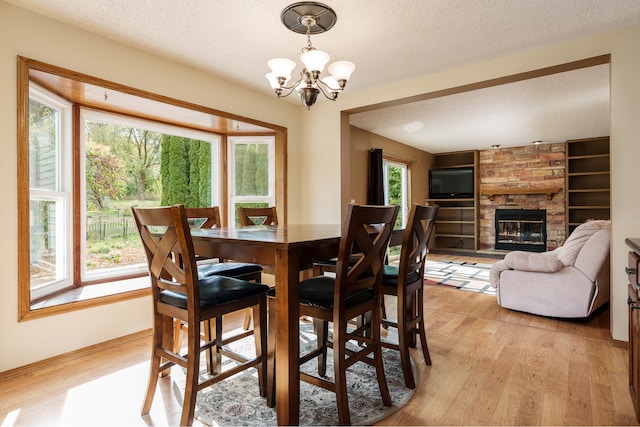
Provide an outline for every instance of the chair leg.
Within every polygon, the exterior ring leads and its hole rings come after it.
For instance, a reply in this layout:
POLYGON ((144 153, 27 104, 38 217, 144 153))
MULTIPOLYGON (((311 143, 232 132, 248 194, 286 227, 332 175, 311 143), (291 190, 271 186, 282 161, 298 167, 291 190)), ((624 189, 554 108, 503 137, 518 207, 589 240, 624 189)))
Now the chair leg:
POLYGON ((384 406, 391 406, 392 404, 391 398, 385 375, 382 353, 380 329, 380 310, 374 310, 372 319, 373 321, 371 329, 372 339, 373 337, 374 354, 374 358, 377 378, 380 391, 384 406))
POLYGON ((163 324, 163 320, 156 315, 154 322, 154 326, 152 342, 152 351, 150 363, 149 376, 147 388, 141 412, 142 415, 147 415, 150 411, 160 374, 159 370, 161 362, 161 357, 156 354, 156 348, 161 347, 163 338, 163 332, 162 328, 163 324))
POLYGON ((266 296, 261 296, 259 305, 253 307, 254 331, 254 339, 256 351, 256 357, 260 357, 260 363, 257 367, 258 373, 258 378, 260 394, 262 397, 266 397, 267 377, 267 323, 266 300, 266 296))
POLYGON ((413 331, 409 329, 409 326, 412 318, 413 306, 409 303, 412 299, 410 295, 405 294, 401 295, 398 295, 398 307, 397 314, 398 346, 404 377, 406 388, 415 389, 415 382, 412 371, 409 350, 411 343, 411 337, 414 336, 413 331))
MULTIPOLYGON (((405 303, 408 318, 406 319, 411 321, 418 318, 418 314, 417 299, 414 291, 406 295, 407 300, 405 303)), ((408 332, 408 344, 410 348, 416 348, 417 344, 415 331, 413 331, 409 328, 407 328, 408 332)))
POLYGON ((180 352, 182 340, 182 324, 180 320, 176 319, 174 319, 174 323, 173 352, 177 354, 181 353, 180 352))
POLYGON ((188 339, 187 348, 187 367, 184 397, 180 426, 191 426, 193 422, 197 392, 197 387, 199 379, 200 355, 200 326, 199 322, 195 322, 195 324, 189 325, 187 333, 188 339))
POLYGON ((432 363, 428 347, 425 329, 425 322, 423 300, 423 290, 422 288, 417 291, 418 295, 417 300, 417 313, 419 320, 418 324, 416 326, 418 329, 422 350, 426 365, 431 365, 432 363))
MULTIPOLYGON (((217 351, 217 347, 210 347, 205 350, 205 356, 207 368, 208 375, 214 375, 218 373, 218 367, 216 355, 217 351)), ((205 342, 209 342, 213 340, 216 340, 218 336, 216 332, 217 323, 216 319, 207 319, 202 322, 203 334, 205 342)))
MULTIPOLYGON (((159 315, 159 323, 154 327, 154 331, 160 331, 160 340, 158 346, 164 349, 168 349, 172 350, 174 347, 174 320, 172 317, 159 315)), ((170 368, 166 368, 166 369, 160 372, 160 377, 163 378, 170 375, 170 368)), ((161 364, 165 361, 161 358, 161 364)))
POLYGON ((347 322, 340 318, 337 322, 334 322, 333 333, 334 376, 335 382, 335 389, 339 422, 340 425, 351 425, 350 414, 348 403, 346 372, 346 332, 347 322))
MULTIPOLYGON (((382 299, 381 308, 381 315, 383 319, 386 319, 387 317, 386 311, 386 307, 384 295, 383 295, 382 299)), ((388 325, 386 324, 384 324, 382 325, 384 329, 388 329, 388 325)))
POLYGON ((151 359, 151 364, 150 368, 148 384, 146 393, 141 412, 142 415, 146 415, 149 414, 154 397, 157 384, 159 376, 159 369, 161 358, 154 354, 151 359))
POLYGON ((328 328, 328 322, 314 318, 314 328, 316 332, 317 338, 317 348, 322 348, 322 353, 318 357, 318 375, 324 377, 326 374, 327 350, 328 328))
MULTIPOLYGON (((245 317, 243 327, 244 330, 249 330, 251 324, 252 318, 252 309, 248 307, 245 311, 245 317)), ((257 273, 250 275, 252 276, 242 277, 242 278, 249 281, 256 282, 260 283, 262 280, 262 274, 263 273, 259 272, 257 273)))
POLYGON ((213 355, 215 356, 212 360, 212 372, 217 375, 222 372, 222 356, 221 352, 223 339, 223 320, 222 316, 218 316, 210 321, 214 322, 215 340, 216 344, 215 347, 215 351, 213 351, 213 355))
POLYGON ((324 274, 323 269, 321 266, 313 264, 312 273, 313 277, 315 277, 320 276, 324 274))
POLYGON ((244 330, 249 330, 252 319, 252 312, 251 308, 247 308, 245 311, 245 317, 243 326, 244 330))
POLYGON ((268 329, 267 348, 267 361, 266 365, 267 375, 266 382, 267 404, 270 408, 275 406, 275 340, 276 336, 275 327, 275 298, 267 298, 268 309, 267 307, 268 316, 267 329, 268 329))

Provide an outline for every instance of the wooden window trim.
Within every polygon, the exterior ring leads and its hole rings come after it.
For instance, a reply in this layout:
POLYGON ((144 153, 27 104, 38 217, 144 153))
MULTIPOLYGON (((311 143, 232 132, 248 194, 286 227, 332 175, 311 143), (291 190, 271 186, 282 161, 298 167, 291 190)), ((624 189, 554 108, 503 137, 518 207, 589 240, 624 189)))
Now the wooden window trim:
MULTIPOLYGON (((17 113, 18 213, 18 236, 26 236, 30 233, 29 211, 29 81, 34 80, 40 85, 72 103, 72 127, 75 149, 79 140, 79 113, 81 106, 159 122, 219 134, 223 147, 228 136, 275 136, 276 174, 276 201, 282 214, 282 221, 286 224, 287 206, 287 130, 283 127, 156 94, 87 75, 17 55, 17 113), (107 95, 102 103, 88 94, 97 87, 106 95, 110 90, 127 97, 128 106, 114 107, 106 104, 107 95), (169 117, 160 113, 154 116, 152 105, 168 107, 183 114, 169 117), (129 108, 131 100, 135 100, 133 109, 129 108), (140 109, 134 110, 139 103, 140 109)), ((24 321, 122 301, 146 296, 150 294, 148 287, 141 287, 136 278, 111 282, 116 291, 109 291, 104 284, 83 286, 101 286, 107 290, 104 295, 93 292, 91 297, 85 298, 79 288, 73 288, 40 300, 35 305, 30 299, 29 239, 18 238, 18 321, 24 321)), ((79 210, 74 207, 78 205, 79 195, 76 187, 73 196, 74 208, 74 245, 79 246, 79 210)), ((77 169, 79 150, 74 149, 74 187, 78 181, 77 169)), ((220 203, 222 211, 226 211, 226 186, 222 185, 220 203)), ((221 182, 226 183, 226 156, 222 155, 223 170, 221 182)), ((74 277, 78 277, 79 266, 74 262, 74 277)))

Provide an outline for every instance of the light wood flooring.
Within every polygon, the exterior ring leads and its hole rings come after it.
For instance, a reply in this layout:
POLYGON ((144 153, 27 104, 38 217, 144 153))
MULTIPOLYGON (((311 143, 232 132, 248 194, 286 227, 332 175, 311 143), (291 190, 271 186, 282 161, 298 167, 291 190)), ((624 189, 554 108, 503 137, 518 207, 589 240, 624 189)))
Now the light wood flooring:
MULTIPOLYGON (((415 394, 407 405, 377 424, 382 425, 637 425, 628 389, 628 349, 610 342, 609 313, 606 308, 585 321, 564 321, 533 316, 500 308, 493 297, 439 286, 427 286, 425 290, 428 340, 433 364, 426 367, 420 353, 413 353, 420 379, 415 394)), ((141 417, 139 413, 147 380, 150 338, 146 335, 90 354, 82 354, 78 357, 0 382, 0 427, 49 425, 72 426, 162 426, 179 424, 180 408, 172 392, 169 380, 162 380, 149 416, 141 417)), ((241 315, 228 319, 227 324, 236 327, 243 321, 241 315)), ((489 263, 496 260, 480 258, 478 262, 489 263)), ((454 257, 430 255, 431 259, 454 257)))

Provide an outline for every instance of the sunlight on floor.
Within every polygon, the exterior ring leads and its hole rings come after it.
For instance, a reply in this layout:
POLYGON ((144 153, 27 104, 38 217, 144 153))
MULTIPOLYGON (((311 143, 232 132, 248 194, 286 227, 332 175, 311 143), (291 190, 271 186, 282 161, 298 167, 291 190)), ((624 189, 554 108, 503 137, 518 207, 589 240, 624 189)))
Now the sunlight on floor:
POLYGON ((142 362, 121 370, 96 377, 96 372, 85 372, 82 379, 65 384, 59 383, 52 386, 51 395, 20 402, 20 408, 14 408, 4 416, 0 427, 33 426, 145 426, 164 426, 173 425, 181 412, 181 406, 171 389, 172 378, 160 379, 150 414, 143 417, 140 413, 148 378, 149 362, 142 362))
POLYGON ((7 414, 1 424, 0 427, 12 427, 16 425, 16 421, 20 412, 20 408, 7 414))
MULTIPOLYGON (((85 383, 79 386, 69 389, 59 419, 59 425, 86 425, 88 419, 95 425, 117 425, 125 420, 131 421, 131 415, 122 418, 122 413, 131 413, 139 410, 144 394, 144 384, 137 380, 133 385, 131 379, 144 378, 148 369, 148 363, 143 363, 85 383)), ((145 424, 141 418, 141 424, 145 424)))

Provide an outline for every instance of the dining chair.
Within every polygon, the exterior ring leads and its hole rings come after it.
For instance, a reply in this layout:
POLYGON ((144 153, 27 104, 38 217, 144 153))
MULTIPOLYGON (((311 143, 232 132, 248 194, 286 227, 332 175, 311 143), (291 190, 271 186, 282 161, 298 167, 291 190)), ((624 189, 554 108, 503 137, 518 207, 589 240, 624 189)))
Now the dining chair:
MULTIPOLYGON (((218 275, 237 278, 257 282, 261 282, 262 278, 262 268, 259 264, 232 262, 227 262, 218 258, 203 257, 196 254, 197 267, 199 277, 214 275, 218 275)), ((220 211, 218 206, 211 207, 185 208, 188 223, 191 230, 198 229, 207 229, 218 228, 221 226, 220 211)), ((186 329, 185 323, 178 321, 174 321, 174 349, 177 353, 181 347, 182 341, 182 331, 186 329)), ((250 308, 246 310, 244 324, 244 329, 249 330, 252 317, 250 308)), ((211 336, 211 331, 209 330, 210 322, 204 322, 201 331, 205 338, 211 336)), ((211 362, 211 355, 206 360, 211 362)), ((220 320, 218 327, 222 327, 220 320)), ((211 372, 211 366, 208 371, 211 372)))
POLYGON ((264 368, 266 357, 266 293, 270 287, 259 283, 218 275, 198 276, 196 256, 184 205, 175 205, 169 207, 147 208, 132 207, 132 211, 147 257, 151 285, 154 322, 149 380, 141 413, 145 415, 149 413, 157 386, 158 377, 169 373, 172 366, 177 365, 186 370, 186 380, 180 425, 192 425, 194 415, 197 392, 239 372, 253 367, 257 369, 260 394, 265 396, 266 372, 264 368), (229 342, 235 341, 235 336, 223 336, 216 326, 215 336, 201 344, 200 326, 203 321, 214 322, 225 314, 248 308, 253 308, 254 324, 255 357, 245 357, 225 347, 229 342), (200 377, 200 353, 207 348, 213 348, 218 353, 224 351, 227 356, 238 362, 235 366, 224 369, 216 365, 213 375, 200 377), (172 328, 175 319, 187 324, 187 354, 174 353, 172 328))
MULTIPOLYGON (((327 273, 336 275, 337 257, 319 261, 315 261, 312 266, 313 276, 319 276, 327 273)), ((394 230, 390 239, 389 246, 400 246, 402 242, 402 237, 399 233, 403 232, 403 230, 394 230)), ((358 261, 359 254, 352 254, 349 262, 352 264, 358 261)), ((386 317, 386 311, 385 302, 383 298, 382 303, 382 314, 383 318, 386 317)), ((384 260, 386 265, 388 262, 388 253, 384 260)))
MULTIPOLYGON (((300 366, 316 357, 318 361, 318 376, 300 371, 301 380, 336 393, 339 424, 348 425, 351 421, 348 403, 346 369, 357 362, 364 362, 375 368, 382 401, 385 406, 391 406, 391 399, 384 372, 380 340, 380 310, 382 295, 381 288, 384 258, 399 206, 366 206, 349 204, 347 209, 339 246, 336 277, 322 275, 304 281, 299 284, 300 314, 313 319, 317 338, 317 348, 299 357, 300 366), (334 373, 334 383, 325 378, 328 347, 333 349, 334 373), (363 317, 365 313, 370 313, 369 321, 355 327, 349 320, 363 317), (328 323, 333 322, 332 341, 329 340, 328 323), (359 258, 355 263, 350 263, 353 254, 359 258), (347 346, 349 341, 357 341, 358 344, 347 346)), ((275 389, 275 330, 269 327, 268 372, 268 404, 273 404, 275 389)), ((269 324, 273 325, 275 321, 273 298, 269 298, 269 324)), ((268 295, 276 298, 274 290, 270 290, 268 295)))
POLYGON ((383 327, 395 327, 398 332, 398 344, 387 341, 382 342, 383 347, 399 350, 405 380, 405 384, 408 388, 415 389, 415 380, 413 376, 410 358, 409 348, 416 346, 416 336, 419 336, 423 355, 427 365, 432 365, 426 339, 423 300, 424 266, 428 250, 428 246, 439 207, 435 205, 429 206, 414 205, 411 209, 403 236, 398 267, 391 265, 384 265, 382 281, 382 291, 384 295, 396 296, 397 302, 396 320, 392 320, 383 309, 381 323, 383 327))
POLYGON ((278 225, 278 220, 275 206, 269 207, 246 207, 238 206, 237 210, 239 221, 241 226, 264 225, 271 225, 275 226, 278 225))
MULTIPOLYGON (((274 226, 278 226, 278 221, 277 214, 275 206, 269 207, 248 207, 238 206, 237 209, 238 218, 241 226, 267 225, 274 226)), ((263 265, 262 268, 265 273, 273 275, 275 274, 275 267, 268 265, 263 265)), ((245 322, 244 326, 246 330, 249 326, 251 318, 249 313, 245 318, 245 322)))

